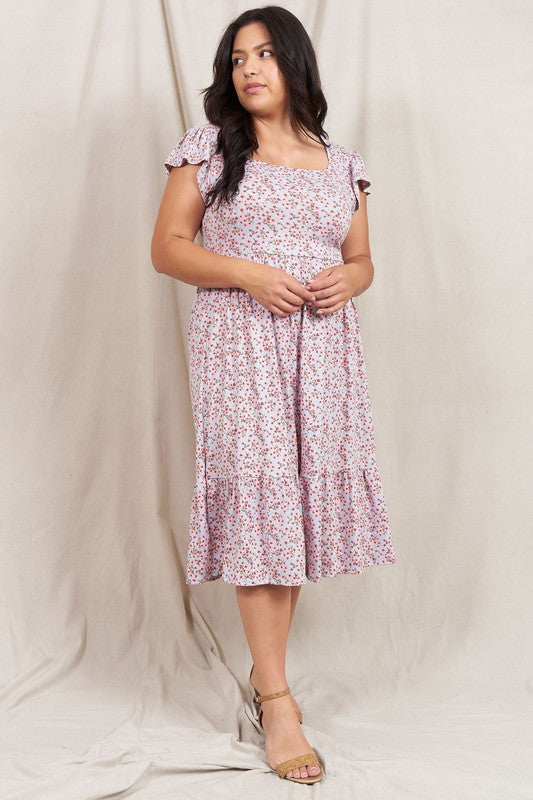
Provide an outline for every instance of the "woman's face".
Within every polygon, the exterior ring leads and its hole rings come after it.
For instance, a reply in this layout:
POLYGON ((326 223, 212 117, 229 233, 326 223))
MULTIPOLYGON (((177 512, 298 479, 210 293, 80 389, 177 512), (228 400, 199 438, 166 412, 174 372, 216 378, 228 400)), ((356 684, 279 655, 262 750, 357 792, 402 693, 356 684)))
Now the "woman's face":
POLYGON ((251 23, 239 29, 234 39, 232 56, 233 70, 232 75, 234 87, 241 105, 247 109, 252 115, 260 117, 269 116, 275 111, 285 111, 286 101, 286 92, 284 76, 279 70, 275 51, 273 49, 273 44, 269 44, 270 36, 267 27, 262 23, 251 23), (258 83, 264 86, 254 91, 244 91, 246 83, 258 83))

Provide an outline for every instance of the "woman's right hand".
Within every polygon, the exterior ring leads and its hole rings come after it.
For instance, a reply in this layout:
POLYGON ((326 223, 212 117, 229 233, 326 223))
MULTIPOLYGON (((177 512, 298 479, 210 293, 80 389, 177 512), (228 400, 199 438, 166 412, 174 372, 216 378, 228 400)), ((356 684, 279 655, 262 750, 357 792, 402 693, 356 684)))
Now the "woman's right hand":
POLYGON ((265 264, 251 263, 251 267, 241 281, 241 287, 268 310, 280 317, 285 317, 299 310, 304 302, 315 300, 314 294, 306 289, 302 283, 282 269, 265 264))

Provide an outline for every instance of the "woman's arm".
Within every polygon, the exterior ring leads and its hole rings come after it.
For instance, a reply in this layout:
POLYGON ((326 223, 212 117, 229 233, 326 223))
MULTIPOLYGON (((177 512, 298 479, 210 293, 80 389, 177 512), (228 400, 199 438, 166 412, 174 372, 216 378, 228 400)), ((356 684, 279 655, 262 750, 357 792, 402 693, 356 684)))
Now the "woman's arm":
POLYGON ((195 243, 194 240, 200 228, 205 206, 197 184, 196 175, 200 165, 185 163, 181 167, 172 169, 168 177, 156 221, 151 244, 151 262, 157 272, 166 274, 185 283, 208 288, 242 288, 242 277, 252 269, 252 262, 245 260, 217 254, 195 243))
POLYGON ((350 228, 341 248, 344 263, 346 268, 352 271, 354 292, 352 296, 356 296, 368 289, 374 278, 374 268, 370 251, 367 210, 367 196, 361 189, 358 209, 352 217, 350 228))

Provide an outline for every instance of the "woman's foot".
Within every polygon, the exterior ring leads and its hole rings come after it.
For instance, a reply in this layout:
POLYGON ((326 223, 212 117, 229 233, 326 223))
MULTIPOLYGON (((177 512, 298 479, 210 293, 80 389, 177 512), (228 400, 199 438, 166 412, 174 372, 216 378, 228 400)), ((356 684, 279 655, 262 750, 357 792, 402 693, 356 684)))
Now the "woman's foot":
MULTIPOLYGON (((297 702, 291 693, 290 697, 294 708, 298 716, 301 718, 301 711, 297 702)), ((250 675, 250 681, 256 690, 257 691, 258 691, 257 687, 255 685, 253 680, 253 676, 255 672, 255 667, 256 666, 252 665, 252 669, 250 675)))
MULTIPOLYGON (((290 694, 264 701, 261 706, 263 712, 262 723, 265 736, 265 749, 269 765, 274 769, 282 762, 313 750, 303 733, 297 717, 294 712, 294 706, 290 694)), ((321 767, 314 765, 305 765, 287 772, 287 777, 303 778, 308 777, 315 777, 321 773, 321 767)))

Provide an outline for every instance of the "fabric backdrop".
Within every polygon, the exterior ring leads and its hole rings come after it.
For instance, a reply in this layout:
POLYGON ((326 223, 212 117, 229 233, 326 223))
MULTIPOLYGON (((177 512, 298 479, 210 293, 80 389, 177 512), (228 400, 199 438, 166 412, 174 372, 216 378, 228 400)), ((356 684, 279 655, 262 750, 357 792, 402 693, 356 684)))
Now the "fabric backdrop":
POLYGON ((232 585, 217 581, 188 588, 184 580, 189 508, 194 476, 194 431, 189 397, 186 330, 195 289, 153 270, 149 246, 165 179, 161 164, 185 129, 204 120, 200 90, 210 83, 214 51, 224 26, 248 6, 240 2, 68 2, 36 0, 32 3, 3 2, 2 68, 3 152, 1 312, 2 326, 2 527, 0 588, 0 797, 4 800, 90 800, 128 796, 140 800, 293 797, 446 800, 531 800, 533 793, 533 705, 531 441, 532 396, 531 51, 533 5, 522 1, 286 2, 308 29, 317 50, 329 111, 325 127, 331 140, 361 152, 372 180, 368 209, 375 280, 358 300, 378 451, 398 563, 308 584, 302 591, 289 643, 287 680, 302 706, 306 735, 325 763, 326 780, 301 791, 269 770, 246 692, 250 658, 232 585))

